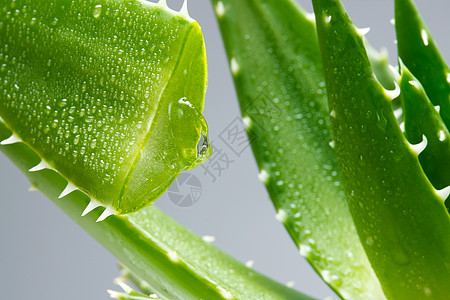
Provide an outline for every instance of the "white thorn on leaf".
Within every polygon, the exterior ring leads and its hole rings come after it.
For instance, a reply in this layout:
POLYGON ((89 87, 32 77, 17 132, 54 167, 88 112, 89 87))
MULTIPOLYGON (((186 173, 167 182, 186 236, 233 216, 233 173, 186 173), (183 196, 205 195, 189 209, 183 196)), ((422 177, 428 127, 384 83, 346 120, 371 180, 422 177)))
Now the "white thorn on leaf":
POLYGON ((1 142, 0 141, 0 145, 9 145, 21 142, 20 138, 19 138, 13 133, 10 137, 6 139, 1 142))
POLYGON ((275 216, 275 217, 278 221, 282 223, 286 222, 287 218, 287 214, 283 209, 279 209, 275 216))
POLYGON ((440 105, 436 105, 435 107, 434 105, 435 110, 439 113, 440 113, 440 105))
POLYGON ((213 243, 215 241, 215 237, 214 236, 206 235, 202 237, 203 241, 204 241, 208 243, 213 243))
POLYGON ((108 289, 107 292, 110 296, 110 298, 116 299, 120 299, 121 295, 122 296, 120 292, 119 294, 119 292, 108 289))
POLYGON ((220 287, 218 287, 218 289, 221 295, 226 299, 235 299, 235 298, 231 293, 231 292, 220 287))
POLYGON ((28 189, 29 193, 30 192, 38 191, 38 189, 33 183, 28 189))
POLYGON ((315 23, 315 14, 313 13, 306 13, 305 15, 307 19, 313 23, 315 23))
POLYGON ((122 288, 123 291, 128 294, 132 292, 133 290, 130 286, 125 283, 121 278, 116 278, 114 281, 114 283, 122 288))
POLYGON ((336 142, 332 141, 330 143, 329 141, 329 145, 331 148, 335 148, 335 143, 336 142))
POLYGON ((158 299, 158 295, 156 294, 151 294, 150 293, 149 298, 154 299, 158 299))
MULTIPOLYGON (((450 73, 447 73, 446 79, 449 84, 450 82, 450 73)), ((1 117, 0 119, 1 121, 1 117)))
POLYGON ((334 118, 336 117, 336 113, 334 109, 330 112, 330 116, 334 118))
POLYGON ((446 135, 444 131, 445 130, 440 130, 439 133, 439 141, 441 141, 441 142, 445 140, 446 139, 446 135))
POLYGON ((413 86, 417 89, 420 90, 422 87, 419 81, 415 80, 410 80, 412 81, 408 81, 409 84, 413 86))
POLYGON ((449 186, 445 188, 440 190, 435 190, 435 191, 440 198, 444 201, 447 199, 450 194, 450 186, 449 186))
POLYGON ((180 12, 181 14, 189 19, 192 17, 189 16, 188 7, 188 0, 184 0, 183 4, 180 10, 180 12))
POLYGON ((396 119, 400 118, 401 117, 403 113, 403 109, 401 107, 394 110, 394 115, 396 119))
POLYGON ((393 18, 391 18, 390 21, 391 24, 395 26, 395 19, 393 18))
POLYGON ((114 208, 113 210, 111 207, 106 207, 102 214, 100 216, 96 221, 96 222, 100 222, 103 221, 110 216, 114 214, 115 214, 114 208))
POLYGON ((179 259, 178 255, 176 251, 173 250, 168 252, 168 257, 169 257, 171 261, 176 262, 180 261, 179 260, 179 259))
POLYGON ((102 206, 101 203, 96 200, 92 198, 91 198, 89 203, 83 212, 81 216, 85 216, 86 215, 90 212, 96 208, 100 206, 102 206))
POLYGON ((328 15, 329 16, 325 16, 324 21, 326 24, 330 23, 330 22, 332 18, 332 16, 328 15))
POLYGON ((399 73, 398 67, 394 66, 390 64, 388 66, 392 73, 395 77, 395 80, 398 80, 396 81, 400 80, 401 77, 399 73))
POLYGON ((365 36, 369 31, 370 33, 370 27, 366 27, 368 28, 356 28, 357 32, 361 37, 365 36))
POLYGON ((78 188, 73 185, 69 180, 67 184, 67 185, 63 191, 61 193, 58 198, 59 199, 60 199, 66 196, 72 192, 76 190, 78 190, 78 188))
POLYGON ((251 268, 252 268, 254 264, 254 260, 249 260, 245 263, 246 267, 251 268))
POLYGON ((424 29, 422 29, 421 32, 421 37, 423 42, 425 46, 428 46, 429 45, 428 34, 426 30, 424 29))
POLYGON ((299 247, 299 251, 300 255, 302 255, 304 257, 308 257, 310 254, 312 250, 310 246, 304 244, 300 244, 299 247))
POLYGON ((222 1, 219 1, 216 6, 215 9, 216 13, 218 17, 222 17, 225 13, 225 8, 222 1))
POLYGON ((395 89, 394 90, 390 90, 384 89, 385 92, 388 97, 392 100, 396 98, 400 95, 400 88, 397 82, 394 81, 395 87, 395 89))
POLYGON ((400 130, 401 128, 402 133, 405 133, 405 124, 406 123, 402 122, 399 124, 400 130))
POLYGON ((233 57, 230 62, 231 70, 233 75, 237 75, 240 69, 240 67, 238 63, 234 57, 233 57))
POLYGON ((415 145, 410 144, 411 149, 418 155, 426 148, 427 144, 427 139, 425 135, 423 135, 423 140, 419 144, 415 144, 415 145))
POLYGON ((259 172, 258 177, 258 178, 261 182, 266 183, 267 183, 268 179, 269 179, 269 175, 267 171, 263 169, 259 172))
POLYGON ((242 119, 243 124, 245 128, 246 129, 248 130, 251 126, 252 122, 250 117, 246 116, 245 115, 242 119))
POLYGON ((40 171, 45 169, 49 169, 53 170, 53 168, 47 163, 43 160, 41 160, 41 162, 37 165, 33 167, 30 170, 29 168, 29 172, 35 172, 40 171))
POLYGON ((295 285, 295 281, 290 281, 286 283, 286 286, 291 288, 295 285))

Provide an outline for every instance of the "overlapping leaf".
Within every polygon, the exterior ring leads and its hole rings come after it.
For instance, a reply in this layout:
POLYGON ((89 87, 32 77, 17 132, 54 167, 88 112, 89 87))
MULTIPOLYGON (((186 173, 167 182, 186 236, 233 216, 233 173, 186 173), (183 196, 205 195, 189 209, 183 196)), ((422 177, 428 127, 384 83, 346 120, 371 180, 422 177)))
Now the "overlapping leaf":
POLYGON ((450 227, 450 220, 442 198, 436 192, 422 170, 417 154, 424 147, 414 147, 406 141, 398 125, 392 110, 391 100, 395 96, 383 89, 373 76, 371 67, 359 33, 346 14, 339 0, 313 0, 314 5, 327 85, 330 109, 335 117, 332 122, 338 156, 342 171, 344 185, 356 227, 370 261, 381 283, 387 297, 391 299, 414 299, 421 298, 444 299, 448 298, 447 284, 450 280, 450 238, 448 234, 450 227))
MULTIPOLYGON (((180 225, 152 206, 136 213, 123 216, 112 216, 99 223, 95 221, 102 212, 103 208, 98 208, 85 217, 80 216, 90 199, 79 191, 74 192, 62 199, 57 198, 66 184, 66 180, 53 170, 46 170, 32 173, 28 171, 40 158, 28 147, 22 143, 0 146, 0 150, 6 154, 28 177, 34 186, 40 190, 115 256, 125 266, 138 277, 145 281, 160 298, 173 300, 204 299, 296 299, 303 300, 312 299, 265 277, 241 264, 180 225)), ((0 121, 0 139, 6 139, 11 133, 0 121)))
POLYGON ((247 127, 252 146, 260 171, 259 177, 265 183, 277 211, 277 218, 283 222, 300 251, 328 284, 344 298, 382 299, 383 295, 356 233, 343 191, 335 153, 332 147, 325 84, 314 22, 306 17, 306 13, 291 1, 266 0, 262 1, 213 0, 240 103, 244 123, 247 127))

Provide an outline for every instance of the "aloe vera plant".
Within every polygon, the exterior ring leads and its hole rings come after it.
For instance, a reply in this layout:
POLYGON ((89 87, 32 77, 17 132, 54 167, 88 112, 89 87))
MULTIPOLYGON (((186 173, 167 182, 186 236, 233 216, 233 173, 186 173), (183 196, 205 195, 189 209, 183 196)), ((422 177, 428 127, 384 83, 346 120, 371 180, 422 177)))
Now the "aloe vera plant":
MULTIPOLYGON (((266 186, 277 212, 275 217, 284 224, 298 250, 341 299, 448 299, 447 284, 450 280, 449 215, 445 203, 449 193, 448 68, 411 0, 395 0, 395 22, 400 60, 398 70, 389 68, 385 59, 363 43, 364 30, 354 27, 339 0, 313 0, 314 19, 291 0, 212 0, 225 45, 245 125, 260 172, 259 177, 266 186), (261 105, 255 102, 260 96, 267 100, 261 105)), ((115 299, 312 299, 248 268, 207 243, 153 207, 146 207, 162 193, 180 172, 201 164, 210 154, 206 123, 201 115, 206 84, 205 52, 200 27, 187 13, 186 5, 180 12, 171 11, 162 0, 159 4, 140 1, 46 1, 10 0, 0 14, 0 86, 2 91, 0 106, 0 148, 27 176, 34 185, 119 259, 124 269, 124 277, 117 281, 124 291, 110 293, 115 299), (133 281, 141 291, 133 291, 124 280, 133 281)))

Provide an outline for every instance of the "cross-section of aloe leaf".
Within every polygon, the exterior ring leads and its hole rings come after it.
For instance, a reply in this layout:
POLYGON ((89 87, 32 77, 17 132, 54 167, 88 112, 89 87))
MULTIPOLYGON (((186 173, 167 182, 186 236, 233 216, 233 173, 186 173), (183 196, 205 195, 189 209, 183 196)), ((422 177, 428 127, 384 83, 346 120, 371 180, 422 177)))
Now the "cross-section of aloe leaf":
POLYGON ((181 171, 196 166, 206 159, 211 151, 208 147, 206 123, 202 116, 206 82, 206 61, 203 37, 198 23, 164 6, 144 1, 106 0, 71 1, 4 0, 0 6, 0 116, 14 134, 6 143, 23 141, 35 150, 43 160, 32 171, 48 168, 55 169, 70 182, 61 197, 78 188, 92 197, 91 208, 101 204, 109 209, 105 213, 125 214, 135 211, 147 205, 160 196, 181 171))
POLYGON ((313 0, 328 92, 330 108, 335 116, 332 122, 337 153, 341 167, 346 194, 358 233, 371 263, 381 283, 388 299, 448 299, 448 283, 450 279, 450 221, 443 200, 437 193, 423 172, 419 163, 417 152, 424 148, 422 143, 415 148, 406 141, 395 119, 390 101, 395 96, 383 89, 373 76, 371 67, 359 32, 349 19, 341 3, 336 0, 313 0))
POLYGON ((336 155, 330 145, 331 137, 324 79, 314 24, 298 6, 291 1, 266 1, 214 0, 213 2, 225 45, 241 108, 244 123, 247 127, 252 146, 260 171, 259 177, 265 183, 277 211, 277 218, 282 221, 300 251, 328 284, 344 298, 365 299, 383 299, 381 289, 362 248, 347 206, 338 171, 336 155))
MULTIPOLYGON (((147 207, 135 213, 122 216, 112 216, 99 224, 95 221, 101 214, 104 208, 98 208, 83 218, 81 213, 89 201, 88 197, 83 193, 76 191, 62 199, 58 199, 61 189, 68 183, 60 174, 52 170, 44 170, 37 172, 28 172, 29 168, 37 163, 40 158, 33 150, 22 142, 9 145, 0 145, 0 150, 6 154, 27 176, 35 187, 40 190, 107 249, 125 266, 138 277, 148 283, 152 291, 162 299, 179 300, 218 299, 242 299, 257 300, 264 299, 281 300, 290 299, 309 300, 313 299, 275 282, 248 268, 206 242, 153 207, 147 207)), ((0 124, 0 139, 6 139, 11 133, 1 121, 0 124)))
POLYGON ((449 170, 450 164, 450 136, 448 131, 439 114, 428 98, 422 86, 419 82, 410 72, 405 65, 401 65, 401 78, 400 82, 401 94, 404 110, 405 134, 409 142, 416 145, 422 141, 424 135, 427 140, 427 146, 419 156, 420 163, 425 173, 435 188, 440 190, 445 188, 450 185, 450 174, 449 170))
POLYGON ((395 0, 395 23, 398 45, 398 53, 403 62, 414 75, 422 84, 429 98, 433 104, 441 106, 440 114, 447 127, 450 126, 450 102, 449 98, 450 94, 450 72, 448 67, 441 55, 433 39, 412 0, 395 0))

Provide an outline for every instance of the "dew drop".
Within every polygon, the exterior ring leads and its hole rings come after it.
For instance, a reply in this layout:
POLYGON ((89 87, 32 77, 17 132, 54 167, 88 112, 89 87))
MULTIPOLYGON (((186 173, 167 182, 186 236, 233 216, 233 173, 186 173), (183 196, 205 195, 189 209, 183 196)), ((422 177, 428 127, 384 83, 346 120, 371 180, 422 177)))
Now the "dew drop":
POLYGON ((424 28, 423 30, 422 28, 421 33, 422 40, 425 46, 428 46, 429 45, 428 34, 426 30, 424 28))
POLYGON ((93 14, 94 18, 99 18, 101 15, 102 9, 102 5, 96 5, 94 8, 93 14))

